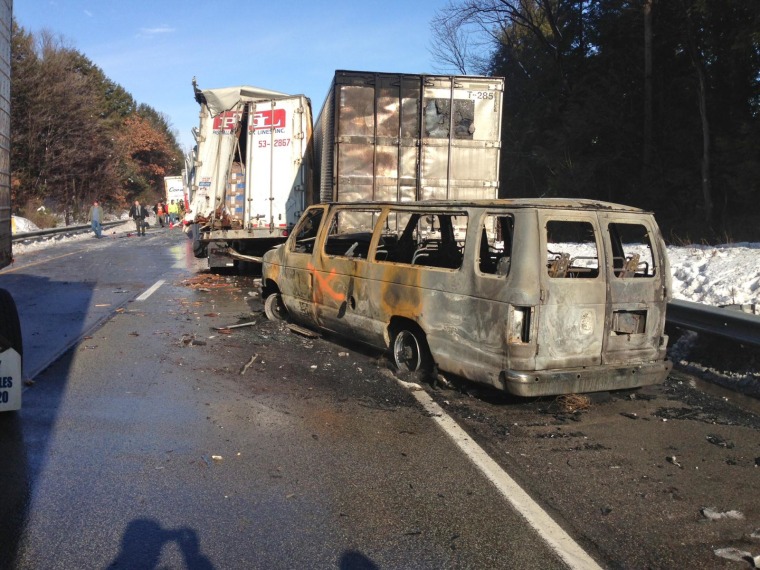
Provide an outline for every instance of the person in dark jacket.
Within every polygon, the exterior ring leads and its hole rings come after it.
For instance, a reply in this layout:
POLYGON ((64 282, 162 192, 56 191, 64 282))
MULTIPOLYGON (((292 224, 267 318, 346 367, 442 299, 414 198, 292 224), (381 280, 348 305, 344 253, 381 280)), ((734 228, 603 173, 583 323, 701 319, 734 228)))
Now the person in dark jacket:
POLYGON ((145 236, 145 228, 146 224, 145 219, 149 216, 148 212, 146 208, 140 204, 138 200, 135 200, 134 205, 130 208, 129 215, 135 222, 137 230, 137 234, 140 236, 145 236))

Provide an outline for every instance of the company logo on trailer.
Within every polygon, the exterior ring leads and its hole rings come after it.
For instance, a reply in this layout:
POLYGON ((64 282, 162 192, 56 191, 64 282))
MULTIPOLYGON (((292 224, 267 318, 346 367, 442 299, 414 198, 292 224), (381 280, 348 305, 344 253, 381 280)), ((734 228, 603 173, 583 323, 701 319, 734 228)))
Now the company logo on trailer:
POLYGON ((234 131, 241 117, 241 113, 234 111, 225 111, 214 117, 213 124, 213 130, 215 134, 223 133, 228 134, 234 131))
POLYGON ((286 110, 282 108, 269 110, 258 111, 253 114, 252 119, 252 130, 285 128, 286 124, 286 110))

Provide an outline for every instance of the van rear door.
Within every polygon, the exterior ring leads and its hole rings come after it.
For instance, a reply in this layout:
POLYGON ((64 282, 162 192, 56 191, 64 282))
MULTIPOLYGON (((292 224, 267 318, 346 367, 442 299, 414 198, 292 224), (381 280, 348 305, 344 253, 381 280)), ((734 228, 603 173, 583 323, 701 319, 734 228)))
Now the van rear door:
POLYGON ((664 359, 664 344, 661 337, 664 325, 667 289, 667 277, 669 273, 658 231, 651 216, 632 213, 599 213, 601 225, 605 233, 608 263, 609 296, 608 329, 603 349, 603 362, 612 364, 629 362, 633 359, 647 361, 664 359))
POLYGON ((596 214, 592 212, 578 212, 540 211, 541 244, 544 267, 541 272, 541 288, 537 332, 536 370, 544 370, 599 365, 602 359, 606 313, 607 293, 604 273, 602 241, 596 214))

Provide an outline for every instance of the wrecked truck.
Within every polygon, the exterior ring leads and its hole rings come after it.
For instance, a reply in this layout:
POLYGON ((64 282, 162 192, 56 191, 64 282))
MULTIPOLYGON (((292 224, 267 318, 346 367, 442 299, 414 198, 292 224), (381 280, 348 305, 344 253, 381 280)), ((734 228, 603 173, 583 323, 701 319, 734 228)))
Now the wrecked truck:
POLYGON ((236 267, 240 262, 259 261, 256 257, 284 240, 306 207, 313 202, 311 145, 312 131, 311 103, 304 95, 291 95, 259 88, 246 86, 199 90, 194 82, 195 97, 201 108, 199 128, 195 131, 197 146, 193 168, 192 200, 185 219, 196 257, 208 257, 210 268, 236 267))
POLYGON ((397 368, 407 371, 440 369, 523 397, 625 389, 663 382, 672 367, 666 357, 665 312, 671 293, 670 270, 662 237, 652 214, 632 207, 587 200, 544 199, 396 202, 315 205, 307 210, 285 243, 263 255, 262 291, 269 319, 287 319, 387 350, 397 368))

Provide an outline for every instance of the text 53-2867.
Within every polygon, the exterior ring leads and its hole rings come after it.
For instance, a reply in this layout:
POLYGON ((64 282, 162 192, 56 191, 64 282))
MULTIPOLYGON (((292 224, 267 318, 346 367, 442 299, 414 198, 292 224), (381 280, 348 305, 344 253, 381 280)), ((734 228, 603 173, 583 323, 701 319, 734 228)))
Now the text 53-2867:
MULTIPOLYGON (((272 146, 277 147, 285 147, 289 146, 290 142, 290 138, 282 138, 280 139, 275 139, 272 142, 272 146)), ((258 143, 258 147, 265 148, 269 146, 270 142, 269 140, 260 140, 258 143)))

